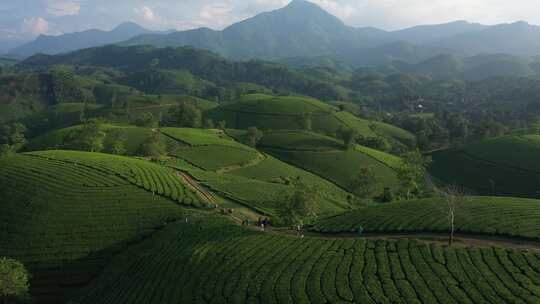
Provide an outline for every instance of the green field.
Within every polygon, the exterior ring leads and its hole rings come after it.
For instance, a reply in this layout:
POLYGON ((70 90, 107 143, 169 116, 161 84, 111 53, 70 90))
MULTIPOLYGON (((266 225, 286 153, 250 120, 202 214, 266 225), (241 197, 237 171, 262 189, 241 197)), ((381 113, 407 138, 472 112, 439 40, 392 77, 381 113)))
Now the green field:
MULTIPOLYGON (((73 259, 82 257, 91 252, 103 249, 119 241, 134 237, 140 232, 164 221, 177 217, 179 213, 172 202, 161 196, 153 196, 152 193, 136 186, 121 175, 87 166, 85 159, 80 153, 77 158, 80 162, 76 165, 65 162, 65 158, 59 159, 48 153, 25 154, 1 160, 0 182, 1 188, 0 202, 3 211, 0 215, 2 227, 0 231, 0 255, 16 256, 24 261, 73 259)), ((129 161, 135 164, 145 164, 141 161, 129 161)))
POLYGON ((74 300, 78 303, 353 303, 538 303, 540 299, 540 256, 536 254, 495 248, 469 249, 462 247, 449 248, 410 241, 373 241, 346 239, 325 239, 288 237, 248 231, 232 225, 222 219, 210 218, 191 224, 175 224, 158 233, 152 239, 134 247, 118 256, 93 284, 84 289, 74 300))
POLYGON ((442 182, 459 184, 476 193, 494 195, 507 195, 536 198, 540 196, 540 166, 537 160, 540 150, 540 135, 528 135, 526 136, 510 136, 466 146, 466 148, 441 151, 433 153, 433 162, 429 170, 434 177, 442 182))
MULTIPOLYGON (((355 231, 361 225, 367 232, 449 232, 448 211, 446 202, 441 199, 425 199, 423 200, 398 202, 374 206, 349 212, 336 216, 321 220, 314 225, 313 230, 330 233, 355 231)), ((466 233, 528 238, 540 240, 540 201, 528 199, 493 197, 464 197, 457 206, 455 226, 457 232, 466 233)))
POLYGON ((225 146, 229 146, 249 149, 249 148, 235 141, 220 130, 212 129, 203 129, 181 128, 161 128, 160 132, 170 137, 188 144, 192 146, 219 145, 225 146))
MULTIPOLYGON (((100 124, 100 130, 104 132, 107 136, 113 136, 114 132, 120 131, 125 136, 126 140, 124 146, 127 155, 135 156, 141 154, 140 147, 151 138, 154 133, 151 128, 145 128, 126 125, 100 124)), ((82 125, 75 126, 58 130, 52 131, 38 137, 31 139, 24 149, 27 151, 35 151, 57 149, 66 149, 66 145, 64 143, 64 139, 70 132, 82 129, 82 125)), ((168 138, 161 138, 162 142, 167 145, 172 143, 168 138)), ((106 137, 103 142, 108 142, 106 137)))
POLYGON ((345 148, 342 142, 334 138, 316 133, 311 132, 299 131, 284 130, 282 131, 273 131, 265 132, 261 142, 257 145, 262 148, 281 149, 303 151, 326 151, 341 150, 345 148))
POLYGON ((60 162, 66 165, 75 167, 79 166, 104 173, 105 174, 118 176, 136 186, 146 190, 156 195, 161 195, 186 206, 200 207, 207 208, 208 204, 200 195, 197 191, 186 185, 184 183, 174 170, 147 161, 131 158, 104 154, 72 151, 41 151, 24 154, 24 156, 30 156, 48 160, 52 160, 60 162))
POLYGON ((40 152, 29 154, 23 154, 0 159, 0 250, 0 256, 9 256, 25 263, 32 275, 31 293, 42 300, 48 299, 49 303, 62 302, 58 297, 64 290, 80 286, 86 283, 101 270, 113 254, 119 252, 129 243, 138 242, 154 233, 168 223, 182 219, 186 211, 170 199, 182 204, 203 205, 203 200, 180 182, 179 178, 158 166, 139 160, 79 152, 40 152))
POLYGON ((274 96, 258 94, 242 96, 238 102, 230 104, 226 104, 205 112, 205 116, 211 118, 215 121, 227 121, 227 128, 244 129, 253 126, 263 130, 300 130, 304 129, 302 116, 307 113, 311 114, 312 127, 314 131, 326 134, 334 135, 341 128, 348 127, 358 129, 363 136, 369 137, 382 136, 392 138, 405 143, 414 142, 414 135, 401 129, 383 123, 370 121, 358 118, 347 112, 339 112, 338 108, 315 99, 301 96, 274 96))
POLYGON ((360 170, 368 167, 372 169, 377 179, 380 192, 386 187, 393 187, 397 185, 397 178, 394 169, 400 165, 400 159, 392 155, 365 147, 358 146, 354 149, 346 150, 338 140, 312 132, 296 131, 273 131, 266 133, 259 145, 266 152, 283 161, 318 175, 337 184, 344 189, 348 189, 351 181, 360 170))
POLYGON ((275 220, 279 220, 280 211, 294 191, 291 182, 299 177, 307 184, 313 186, 319 191, 314 206, 318 213, 322 215, 329 215, 338 213, 351 208, 347 201, 348 193, 331 183, 315 175, 284 163, 274 158, 268 156, 263 160, 256 164, 235 169, 226 173, 219 173, 203 170, 180 160, 176 161, 173 167, 187 172, 203 185, 220 195, 267 215, 273 216, 275 220))
POLYGON ((174 156, 184 160, 195 166, 205 170, 215 171, 228 170, 258 162, 262 157, 256 150, 235 141, 226 135, 221 131, 217 130, 177 128, 164 128, 159 131, 170 138, 179 142, 187 145, 180 148, 175 151, 174 156))

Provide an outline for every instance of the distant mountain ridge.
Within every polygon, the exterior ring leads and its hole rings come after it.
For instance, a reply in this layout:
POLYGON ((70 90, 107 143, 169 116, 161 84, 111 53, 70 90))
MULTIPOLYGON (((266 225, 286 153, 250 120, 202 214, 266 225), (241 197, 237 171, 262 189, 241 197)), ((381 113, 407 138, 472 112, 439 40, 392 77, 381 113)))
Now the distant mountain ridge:
POLYGON ((23 57, 27 57, 39 53, 52 55, 74 51, 87 48, 117 43, 142 34, 158 33, 146 29, 133 22, 125 22, 110 31, 106 31, 94 29, 74 33, 70 33, 57 36, 40 35, 36 40, 13 49, 10 53, 23 57))
POLYGON ((345 25, 342 21, 311 2, 300 0, 295 0, 285 7, 258 15, 230 26, 221 31, 217 31, 205 28, 176 32, 166 35, 157 35, 149 34, 137 36, 120 44, 124 46, 144 45, 148 44, 159 47, 191 46, 211 50, 234 60, 261 59, 282 61, 288 58, 334 56, 357 66, 374 65, 395 60, 401 60, 416 63, 436 55, 445 54, 471 56, 479 54, 502 53, 531 56, 540 54, 540 27, 521 22, 491 26, 461 21, 435 25, 422 25, 391 32, 369 27, 356 28, 345 25))
POLYGON ((529 56, 540 55, 540 27, 521 22, 491 26, 461 21, 435 25, 422 25, 396 31, 386 31, 370 27, 356 28, 349 26, 317 5, 305 0, 294 0, 284 7, 270 12, 265 12, 230 26, 221 31, 204 28, 164 33, 149 32, 135 24, 128 24, 109 32, 94 30, 78 33, 68 34, 57 37, 41 36, 36 41, 16 49, 14 53, 27 57, 35 53, 56 54, 85 48, 114 43, 124 46, 149 45, 157 47, 171 47, 188 46, 213 51, 229 59, 236 60, 260 59, 284 62, 316 62, 323 58, 353 67, 372 66, 399 61, 415 64, 439 55, 455 55, 466 57, 483 54, 496 54, 505 53, 510 55, 529 56))

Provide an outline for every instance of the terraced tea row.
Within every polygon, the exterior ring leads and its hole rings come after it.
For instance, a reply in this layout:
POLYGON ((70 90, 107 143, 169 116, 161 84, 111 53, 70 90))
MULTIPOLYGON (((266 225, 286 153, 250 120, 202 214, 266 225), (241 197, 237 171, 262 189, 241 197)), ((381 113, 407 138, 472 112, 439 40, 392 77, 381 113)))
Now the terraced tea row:
POLYGON ((82 303, 532 303, 540 302, 540 258, 538 254, 491 248, 449 248, 403 240, 399 241, 367 241, 363 240, 298 238, 244 231, 214 217, 201 222, 189 224, 175 224, 158 233, 154 238, 131 249, 118 257, 95 282, 82 291, 76 301, 82 303))
MULTIPOLYGON (((320 220, 313 228, 314 231, 334 233, 356 231, 360 225, 366 232, 449 232, 448 209, 446 202, 441 199, 425 199, 427 200, 409 201, 374 206, 349 212, 344 214, 320 220)), ((455 204, 455 225, 456 232, 540 239, 540 201, 527 199, 486 197, 465 197, 455 204)))
POLYGON ((171 169, 145 161, 131 158, 103 154, 69 151, 44 151, 28 153, 27 155, 46 159, 51 159, 59 161, 72 166, 80 166, 100 172, 104 174, 113 175, 119 177, 128 181, 132 184, 151 192, 155 195, 161 195, 173 200, 183 205, 206 208, 209 207, 208 202, 195 190, 184 184, 181 178, 171 169))
POLYGON ((202 170, 180 160, 171 165, 178 169, 187 172, 201 183, 213 191, 267 215, 278 216, 294 191, 293 182, 300 177, 302 181, 310 185, 319 192, 313 204, 314 208, 320 213, 329 215, 346 210, 350 207, 347 201, 348 193, 342 190, 331 183, 315 175, 284 163, 272 157, 268 157, 256 165, 236 169, 223 174, 202 170))
POLYGON ((219 130, 208 130, 180 128, 165 128, 159 131, 172 139, 189 145, 178 150, 173 154, 177 157, 187 161, 196 166, 204 170, 217 171, 233 167, 242 167, 254 162, 259 161, 262 157, 256 150, 235 141, 219 130))
POLYGON ((45 157, 43 152, 40 157, 29 155, 19 155, 0 160, 0 208, 0 256, 10 256, 26 262, 39 262, 77 259, 97 251, 102 250, 119 242, 133 238, 142 233, 146 233, 155 227, 179 218, 183 212, 171 201, 134 186, 119 175, 106 173, 80 164, 76 165, 45 157))

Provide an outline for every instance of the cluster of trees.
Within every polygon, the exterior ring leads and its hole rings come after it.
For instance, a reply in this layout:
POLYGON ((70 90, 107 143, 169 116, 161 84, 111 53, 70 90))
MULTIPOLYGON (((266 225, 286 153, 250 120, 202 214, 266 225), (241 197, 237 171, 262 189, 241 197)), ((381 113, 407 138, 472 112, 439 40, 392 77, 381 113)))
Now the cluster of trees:
POLYGON ((435 149, 452 145, 458 145, 473 141, 478 141, 501 136, 511 133, 538 133, 539 121, 540 116, 530 115, 525 119, 509 113, 486 112, 476 113, 465 113, 444 111, 439 113, 431 113, 427 115, 394 114, 388 122, 398 126, 415 134, 417 137, 418 146, 423 150, 428 150, 435 149))
POLYGON ((27 131, 26 127, 21 123, 4 124, 2 123, 0 127, 0 157, 8 155, 14 153, 24 146, 27 141, 25 135, 27 131))

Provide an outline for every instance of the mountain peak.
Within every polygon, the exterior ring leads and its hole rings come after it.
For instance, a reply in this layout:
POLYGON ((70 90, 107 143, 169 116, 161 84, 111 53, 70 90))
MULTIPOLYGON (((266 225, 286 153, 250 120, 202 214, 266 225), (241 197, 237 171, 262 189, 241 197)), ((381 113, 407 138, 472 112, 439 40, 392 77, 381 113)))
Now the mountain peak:
POLYGON ((304 8, 308 7, 311 8, 315 8, 322 9, 317 5, 309 1, 303 0, 293 0, 286 6, 283 8, 304 8))
POLYGON ((144 31, 144 28, 143 28, 139 25, 137 23, 128 21, 129 22, 124 22, 119 25, 115 28, 114 27, 113 31, 144 31))

